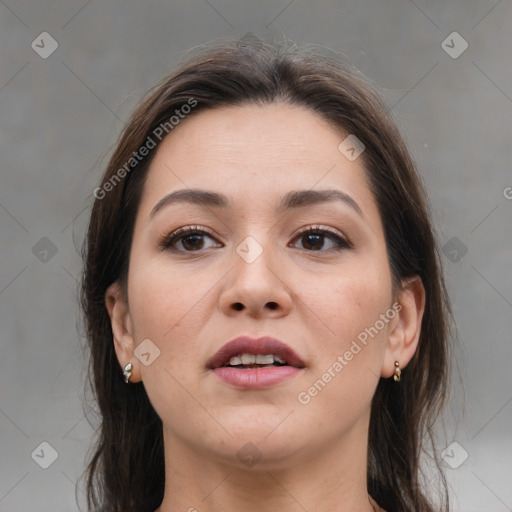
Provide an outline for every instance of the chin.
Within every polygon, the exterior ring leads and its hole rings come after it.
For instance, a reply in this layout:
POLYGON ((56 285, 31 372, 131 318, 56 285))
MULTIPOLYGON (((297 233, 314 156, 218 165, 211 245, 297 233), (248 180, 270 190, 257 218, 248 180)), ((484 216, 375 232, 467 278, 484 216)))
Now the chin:
POLYGON ((296 463, 297 455, 301 451, 299 447, 290 442, 290 435, 285 436, 277 436, 272 440, 263 436, 257 438, 250 436, 236 437, 226 444, 214 450, 217 456, 226 464, 255 472, 262 471, 280 470, 288 468, 296 463))

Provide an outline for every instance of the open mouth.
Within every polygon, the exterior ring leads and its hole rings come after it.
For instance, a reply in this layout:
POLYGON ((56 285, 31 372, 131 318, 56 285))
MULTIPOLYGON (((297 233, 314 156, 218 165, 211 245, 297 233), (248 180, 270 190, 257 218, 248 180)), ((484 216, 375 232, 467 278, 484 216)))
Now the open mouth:
POLYGON ((285 359, 277 355, 271 354, 264 355, 260 354, 251 354, 245 353, 230 358, 229 362, 222 366, 240 369, 267 368, 285 366, 289 366, 285 359))
POLYGON ((296 353, 288 346, 278 340, 268 337, 263 337, 258 339, 254 339, 246 337, 239 337, 225 345, 220 349, 210 358, 206 364, 207 368, 214 369, 223 367, 241 369, 267 368, 287 366, 299 368, 304 368, 304 363, 296 353))
POLYGON ((213 371, 220 379, 229 384, 238 388, 247 389, 262 389, 271 387, 285 381, 299 374, 303 368, 289 365, 286 360, 279 356, 271 354, 253 354, 243 353, 243 354, 231 357, 228 362, 213 369, 213 371))
POLYGON ((241 336, 223 346, 206 362, 206 367, 213 371, 223 381, 238 388, 251 389, 258 389, 267 388, 285 381, 300 373, 305 367, 304 363, 291 347, 274 338, 268 337, 262 337, 257 339, 241 336))

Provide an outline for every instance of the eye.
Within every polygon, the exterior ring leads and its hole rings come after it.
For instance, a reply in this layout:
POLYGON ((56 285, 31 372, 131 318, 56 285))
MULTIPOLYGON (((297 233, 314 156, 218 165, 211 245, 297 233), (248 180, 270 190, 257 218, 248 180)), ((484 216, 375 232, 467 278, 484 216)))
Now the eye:
POLYGON ((300 232, 294 240, 302 241, 304 249, 312 251, 323 251, 331 249, 336 251, 350 248, 351 247, 348 241, 335 231, 329 228, 317 226, 314 226, 300 232), (326 242, 328 242, 329 247, 325 247, 326 242))
POLYGON ((214 243, 209 245, 205 244, 205 237, 213 241, 213 236, 207 231, 196 226, 188 226, 179 229, 164 237, 164 239, 159 244, 159 248, 179 252, 191 252, 214 247, 220 247, 223 245, 214 243))

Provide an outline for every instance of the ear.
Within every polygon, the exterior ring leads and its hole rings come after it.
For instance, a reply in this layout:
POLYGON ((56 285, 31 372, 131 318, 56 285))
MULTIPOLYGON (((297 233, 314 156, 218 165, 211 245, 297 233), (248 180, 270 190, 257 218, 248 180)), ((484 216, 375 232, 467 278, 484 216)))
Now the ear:
POLYGON ((388 342, 386 347, 382 370, 382 376, 387 378, 393 376, 395 372, 395 361, 399 361, 401 371, 405 368, 414 355, 420 338, 421 326, 425 305, 425 290, 420 276, 415 276, 402 283, 401 289, 398 294, 396 306, 393 307, 397 313, 392 329, 388 336, 388 342))
POLYGON ((134 355, 135 345, 135 341, 132 322, 126 297, 119 284, 115 281, 107 290, 105 296, 105 303, 110 318, 113 335, 113 342, 118 361, 122 370, 130 362, 133 367, 130 382, 139 382, 141 379, 140 362, 134 355))

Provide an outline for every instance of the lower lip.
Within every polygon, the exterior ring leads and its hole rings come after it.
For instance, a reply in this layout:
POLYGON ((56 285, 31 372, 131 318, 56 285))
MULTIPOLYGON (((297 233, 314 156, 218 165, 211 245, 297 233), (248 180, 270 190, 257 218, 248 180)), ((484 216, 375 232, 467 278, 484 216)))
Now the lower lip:
POLYGON ((229 367, 222 367, 214 369, 214 373, 226 382, 240 388, 251 389, 259 389, 272 386, 292 377, 301 371, 300 368, 289 366, 277 366, 279 367, 267 368, 240 369, 229 367))

